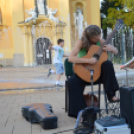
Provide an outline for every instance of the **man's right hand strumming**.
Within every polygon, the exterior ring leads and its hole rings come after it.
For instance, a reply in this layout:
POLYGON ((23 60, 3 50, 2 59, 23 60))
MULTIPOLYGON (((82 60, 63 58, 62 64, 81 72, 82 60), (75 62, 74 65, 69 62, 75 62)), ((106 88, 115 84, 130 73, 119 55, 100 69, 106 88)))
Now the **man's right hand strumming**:
POLYGON ((89 59, 88 58, 88 63, 91 64, 95 64, 97 61, 97 59, 93 57, 89 59))

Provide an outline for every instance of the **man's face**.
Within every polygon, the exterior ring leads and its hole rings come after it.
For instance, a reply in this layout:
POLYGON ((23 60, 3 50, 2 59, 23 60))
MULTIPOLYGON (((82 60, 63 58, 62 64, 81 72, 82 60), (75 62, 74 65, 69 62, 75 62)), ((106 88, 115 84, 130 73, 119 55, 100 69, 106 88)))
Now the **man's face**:
POLYGON ((61 42, 60 45, 62 47, 64 47, 64 42, 61 42))
POLYGON ((101 38, 101 33, 100 35, 92 37, 91 39, 90 37, 91 42, 95 43, 99 42, 101 38))

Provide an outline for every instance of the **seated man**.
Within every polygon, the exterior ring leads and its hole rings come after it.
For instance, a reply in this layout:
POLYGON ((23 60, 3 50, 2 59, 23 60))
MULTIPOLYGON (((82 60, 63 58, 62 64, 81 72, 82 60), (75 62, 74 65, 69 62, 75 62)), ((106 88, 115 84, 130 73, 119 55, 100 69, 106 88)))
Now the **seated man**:
MULTIPOLYGON (((70 55, 69 60, 70 62, 75 63, 84 63, 95 64, 97 61, 97 59, 93 57, 89 59, 85 58, 80 58, 86 55, 92 44, 101 45, 106 41, 102 39, 101 38, 101 31, 99 27, 95 25, 90 25, 84 30, 82 38, 77 42, 70 55)), ((90 83, 84 81, 79 77, 75 74, 73 76, 69 78, 68 84, 69 94, 69 110, 68 115, 73 117, 77 117, 78 112, 83 109, 86 108, 86 103, 83 96, 84 89, 86 85, 90 85, 90 83)), ((104 85, 105 91, 107 94, 109 102, 110 101, 115 101, 119 100, 115 95, 115 91, 119 90, 119 86, 116 79, 114 70, 113 65, 110 61, 107 61, 103 63, 101 67, 101 75, 99 79, 95 82, 93 83, 96 84, 103 83, 104 85)), ((110 52, 110 51, 117 55, 118 51, 114 46, 110 45, 105 45, 103 49, 105 51, 110 52)))

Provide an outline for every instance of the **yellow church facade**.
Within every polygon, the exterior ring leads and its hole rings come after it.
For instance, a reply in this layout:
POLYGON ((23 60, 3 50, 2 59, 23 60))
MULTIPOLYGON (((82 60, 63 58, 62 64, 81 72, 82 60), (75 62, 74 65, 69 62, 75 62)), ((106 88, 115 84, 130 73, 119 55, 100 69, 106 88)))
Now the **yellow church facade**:
POLYGON ((64 48, 65 52, 70 52, 75 44, 79 37, 78 33, 81 34, 83 29, 88 25, 93 24, 100 26, 100 0, 0 0, 0 64, 7 66, 31 66, 38 65, 51 64, 54 53, 48 50, 48 48, 51 41, 55 46, 57 43, 57 39, 61 38, 65 40, 65 44, 64 48), (82 20, 80 24, 78 20, 82 20), (79 27, 75 26, 79 24, 79 27), (82 29, 78 28, 82 26, 82 29))

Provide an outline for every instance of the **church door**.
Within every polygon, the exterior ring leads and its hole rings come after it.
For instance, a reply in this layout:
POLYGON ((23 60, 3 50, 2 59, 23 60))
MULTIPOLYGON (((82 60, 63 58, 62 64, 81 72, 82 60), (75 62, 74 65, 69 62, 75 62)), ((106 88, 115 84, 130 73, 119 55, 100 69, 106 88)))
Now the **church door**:
POLYGON ((49 39, 45 38, 40 38, 37 40, 36 47, 36 55, 37 53, 36 57, 37 61, 37 65, 51 64, 51 51, 48 49, 49 47, 50 42, 49 39))

